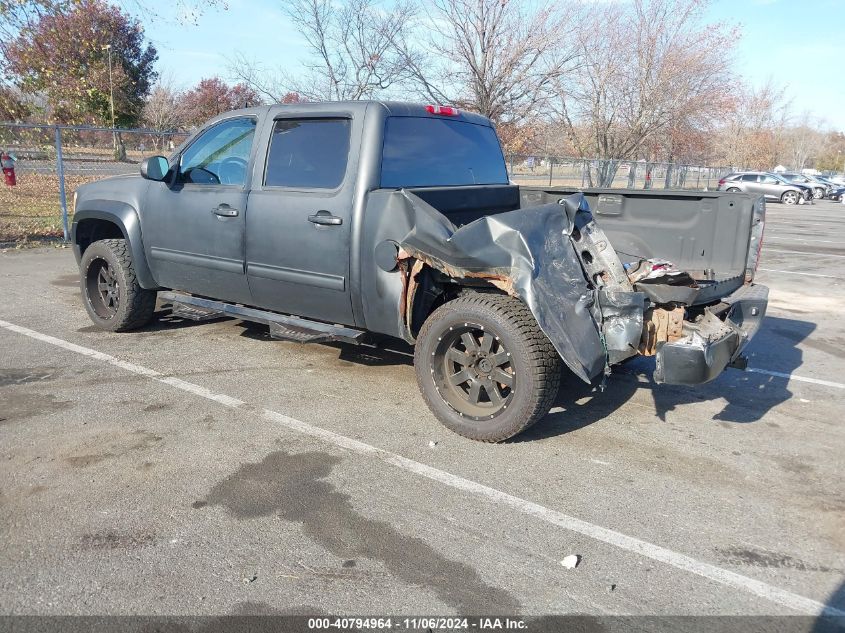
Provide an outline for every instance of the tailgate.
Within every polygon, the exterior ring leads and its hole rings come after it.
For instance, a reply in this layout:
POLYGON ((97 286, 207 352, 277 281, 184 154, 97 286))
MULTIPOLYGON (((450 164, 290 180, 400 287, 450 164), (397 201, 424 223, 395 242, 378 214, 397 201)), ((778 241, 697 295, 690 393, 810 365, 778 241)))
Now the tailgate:
MULTIPOLYGON (((702 287, 719 286, 711 292, 702 293, 696 303, 707 303, 729 294, 751 279, 756 268, 766 205, 760 196, 715 192, 585 189, 584 193, 596 221, 608 237, 623 263, 644 259, 666 259, 702 283, 702 287)), ((568 190, 544 190, 522 187, 522 195, 526 202, 568 194, 568 190)))

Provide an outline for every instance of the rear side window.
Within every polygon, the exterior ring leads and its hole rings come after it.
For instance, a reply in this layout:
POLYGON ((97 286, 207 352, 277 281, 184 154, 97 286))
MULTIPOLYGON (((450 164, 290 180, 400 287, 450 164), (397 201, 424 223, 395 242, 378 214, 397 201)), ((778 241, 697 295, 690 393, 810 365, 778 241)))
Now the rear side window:
POLYGON ((758 175, 754 174, 746 174, 742 176, 742 181, 751 182, 757 182, 758 180, 758 175))
POLYGON ((276 121, 270 144, 264 182, 266 186, 333 189, 339 186, 344 178, 348 160, 350 136, 350 119, 284 119, 276 121))
POLYGON ((470 185, 478 184, 508 184, 508 177, 502 151, 493 128, 453 119, 414 117, 388 117, 386 124, 381 173, 381 186, 387 188, 470 185))

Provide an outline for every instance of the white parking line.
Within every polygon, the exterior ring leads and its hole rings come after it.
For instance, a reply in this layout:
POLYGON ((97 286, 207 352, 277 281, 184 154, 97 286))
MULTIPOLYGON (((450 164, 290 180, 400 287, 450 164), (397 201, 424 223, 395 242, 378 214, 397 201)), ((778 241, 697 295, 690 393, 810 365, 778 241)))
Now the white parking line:
POLYGON ((845 389, 845 384, 813 378, 797 376, 792 374, 779 372, 756 368, 752 368, 748 367, 745 371, 773 376, 798 381, 821 385, 841 389, 845 389))
POLYGON ((814 273, 809 273, 796 271, 792 271, 780 270, 764 268, 760 267, 758 270, 768 272, 787 274, 827 278, 836 279, 841 279, 841 277, 831 275, 827 275, 814 273))
POLYGON ((155 370, 123 361, 113 356, 1 320, 0 327, 5 329, 126 370, 231 408, 258 415, 292 430, 321 440, 347 450, 376 458, 407 471, 456 489, 554 525, 727 586, 733 587, 802 613, 832 617, 845 617, 844 611, 769 584, 693 558, 674 551, 577 518, 479 483, 299 420, 269 409, 255 408, 243 401, 161 373, 155 370))
POLYGON ((806 256, 829 257, 841 258, 845 258, 845 254, 838 254, 818 253, 806 252, 802 251, 788 250, 767 248, 766 249, 764 245, 763 252, 766 253, 770 252, 783 253, 789 253, 802 255, 806 256))
POLYGON ((775 241, 805 244, 811 244, 820 243, 841 245, 845 245, 845 241, 821 240, 816 239, 811 236, 803 236, 807 239, 799 239, 795 236, 791 237, 781 236, 783 237, 773 236, 766 236, 765 242, 769 242, 775 241))

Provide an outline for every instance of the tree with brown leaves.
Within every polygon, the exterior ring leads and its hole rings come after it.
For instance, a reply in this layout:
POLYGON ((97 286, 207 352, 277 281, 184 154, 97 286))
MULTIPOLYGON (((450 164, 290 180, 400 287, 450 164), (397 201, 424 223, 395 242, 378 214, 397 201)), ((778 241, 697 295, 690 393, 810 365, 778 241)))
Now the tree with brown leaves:
POLYGON ((157 57, 155 47, 144 42, 144 30, 139 22, 103 0, 79 0, 68 9, 45 14, 21 29, 16 39, 7 46, 8 71, 13 73, 18 86, 24 94, 44 96, 48 105, 42 115, 49 120, 62 123, 111 125, 111 89, 113 85, 115 121, 118 127, 132 127, 139 122, 145 99, 156 77, 154 67, 157 57), (111 80, 109 76, 109 46, 111 47, 112 65, 111 80))
POLYGON ((258 94, 251 88, 243 83, 230 86, 217 77, 201 80, 195 87, 187 91, 181 98, 181 114, 182 124, 189 127, 199 126, 207 120, 230 110, 251 107, 260 105, 261 100, 258 94))

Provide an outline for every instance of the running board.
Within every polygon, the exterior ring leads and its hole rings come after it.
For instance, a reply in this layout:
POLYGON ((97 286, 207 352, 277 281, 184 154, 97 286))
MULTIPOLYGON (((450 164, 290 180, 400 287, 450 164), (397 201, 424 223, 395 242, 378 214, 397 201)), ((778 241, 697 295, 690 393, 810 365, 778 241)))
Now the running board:
POLYGON ((301 318, 198 297, 181 293, 166 291, 158 294, 161 301, 171 303, 174 315, 197 321, 228 317, 269 325, 271 337, 286 340, 308 343, 339 341, 355 344, 363 343, 366 332, 344 326, 325 323, 301 318))

